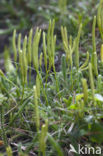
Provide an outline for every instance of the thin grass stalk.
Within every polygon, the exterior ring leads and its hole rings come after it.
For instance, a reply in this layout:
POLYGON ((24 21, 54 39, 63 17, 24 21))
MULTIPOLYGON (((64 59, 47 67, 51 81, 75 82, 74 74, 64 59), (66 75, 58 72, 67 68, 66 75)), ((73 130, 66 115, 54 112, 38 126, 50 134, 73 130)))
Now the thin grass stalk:
POLYGON ((47 49, 49 60, 49 69, 51 65, 50 66, 51 58, 51 37, 50 39, 51 35, 51 30, 52 24, 50 19, 49 24, 47 35, 47 49))
POLYGON ((66 86, 66 80, 67 78, 66 73, 67 75, 66 66, 66 58, 64 54, 63 53, 61 60, 62 64, 62 68, 63 78, 66 86))
POLYGON ((101 61, 103 64, 103 43, 101 46, 100 58, 101 56, 101 61))
POLYGON ((36 85, 37 97, 40 98, 40 82, 38 74, 37 73, 36 80, 36 85))
POLYGON ((97 21, 99 30, 101 35, 102 40, 103 42, 103 0, 100 0, 100 1, 97 13, 97 21))
POLYGON ((46 72, 47 74, 47 58, 46 45, 46 36, 44 31, 43 33, 43 49, 44 57, 44 61, 46 72))
MULTIPOLYGON (((80 118, 83 118, 84 112, 84 102, 85 101, 82 100, 78 101, 77 105, 78 103, 78 112, 79 110, 78 114, 80 118)), ((77 117, 78 119, 78 116, 77 117)))
POLYGON ((98 75, 97 82, 97 89, 100 94, 102 91, 102 86, 103 82, 102 79, 102 75, 98 75))
POLYGON ((94 95, 95 91, 94 90, 94 82, 92 69, 92 65, 93 64, 89 63, 89 74, 90 84, 92 95, 92 99, 94 104, 95 104, 94 95))
POLYGON ((28 58, 29 72, 29 82, 31 82, 31 69, 32 55, 32 42, 33 30, 31 29, 29 33, 28 42, 28 58))
POLYGON ((19 34, 18 38, 18 42, 17 46, 18 44, 18 49, 19 59, 19 63, 21 75, 22 82, 22 84, 24 80, 23 75, 23 63, 22 59, 23 55, 22 57, 21 43, 21 34, 19 34))
POLYGON ((95 34, 96 21, 96 16, 94 16, 92 29, 92 42, 93 48, 93 52, 96 52, 96 47, 95 34))
POLYGON ((73 40, 71 35, 70 34, 69 40, 69 44, 72 49, 73 46, 73 40))
POLYGON ((19 34, 18 37, 17 48, 18 46, 18 54, 20 52, 21 48, 21 34, 19 34))
POLYGON ((82 84, 83 88, 84 100, 85 105, 86 104, 88 100, 88 91, 87 80, 83 78, 82 79, 82 84))
POLYGON ((57 79, 56 68, 55 70, 55 65, 53 65, 53 69, 55 77, 56 85, 56 89, 58 94, 59 92, 59 84, 57 79))
POLYGON ((98 73, 97 60, 96 46, 95 34, 96 20, 96 16, 94 16, 92 30, 92 43, 93 47, 92 58, 92 66, 95 74, 97 77, 98 73))
POLYGON ((25 36, 23 44, 23 54, 22 52, 23 56, 22 59, 23 65, 22 63, 23 67, 23 72, 24 80, 24 84, 27 84, 27 67, 28 69, 27 64, 27 56, 26 52, 27 42, 27 36, 25 36))
POLYGON ((42 73, 42 63, 43 57, 43 53, 41 52, 39 60, 39 64, 41 73, 42 73))
POLYGON ((3 71, 0 69, 0 76, 5 80, 11 84, 19 90, 18 86, 16 85, 4 75, 3 71))
POLYGON ((52 30, 53 28, 52 33, 52 46, 51 44, 52 51, 52 55, 51 53, 52 58, 52 62, 53 70, 55 75, 56 85, 57 92, 59 92, 59 86, 56 73, 55 66, 55 48, 56 40, 56 36, 53 36, 54 28, 54 24, 53 22, 53 26, 52 30))
POLYGON ((35 119, 37 131, 39 134, 40 122, 39 112, 38 103, 38 98, 37 87, 35 86, 33 87, 34 91, 34 97, 35 111, 35 119))
POLYGON ((17 54, 16 41, 16 30, 14 30, 13 33, 12 42, 14 54, 14 60, 16 64, 17 61, 17 54))
POLYGON ((47 107, 48 105, 48 100, 46 92, 44 88, 44 85, 42 81, 42 77, 40 73, 39 72, 38 70, 37 73, 39 80, 41 88, 41 91, 42 89, 46 102, 47 107))
POLYGON ((23 53, 21 49, 19 52, 19 61, 21 74, 22 84, 24 83, 24 75, 23 62, 22 57, 23 59, 23 53))
POLYGON ((95 51, 94 56, 94 72, 97 77, 98 75, 98 68, 97 57, 97 53, 95 51))
POLYGON ((59 145, 52 136, 48 133, 48 139, 49 141, 52 145, 54 149, 54 151, 55 149, 58 155, 59 156, 64 156, 63 152, 60 146, 59 145))
POLYGON ((56 34, 53 38, 52 43, 53 41, 52 46, 52 63, 55 67, 55 51, 56 39, 56 34))
POLYGON ((75 63, 78 71, 79 67, 79 47, 80 37, 82 29, 82 24, 80 24, 77 37, 76 39, 76 43, 75 56, 75 63))
POLYGON ((73 70, 72 72, 73 64, 72 54, 73 50, 71 48, 71 42, 70 44, 70 48, 69 46, 70 54, 70 64, 71 68, 70 73, 71 85, 71 90, 73 90, 73 75, 72 77, 73 70))

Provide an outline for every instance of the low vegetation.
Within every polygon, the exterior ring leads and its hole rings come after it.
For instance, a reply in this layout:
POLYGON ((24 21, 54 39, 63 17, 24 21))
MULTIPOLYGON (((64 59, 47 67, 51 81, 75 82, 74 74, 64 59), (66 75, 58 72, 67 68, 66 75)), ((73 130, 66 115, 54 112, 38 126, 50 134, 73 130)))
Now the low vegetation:
MULTIPOLYGON (((18 155, 20 156, 25 155, 61 156, 69 155, 70 143, 76 150, 78 144, 91 146, 95 148, 98 146, 103 150, 102 144, 103 142, 103 102, 103 33, 103 0, 101 0, 97 9, 97 16, 93 17, 92 31, 91 34, 92 43, 87 43, 83 44, 84 24, 80 22, 77 34, 76 36, 68 35, 67 27, 61 25, 61 34, 62 42, 59 46, 57 42, 58 36, 55 31, 55 20, 50 20, 49 23, 47 32, 37 28, 34 35, 33 29, 31 29, 28 35, 24 37, 21 33, 18 34, 16 30, 14 30, 12 40, 13 56, 6 47, 4 52, 5 66, 5 73, 0 69, 0 149, 1 155, 9 155, 7 156, 18 155)), ((61 10, 66 10, 67 1, 65 0, 63 5, 61 0, 59 0, 59 6, 61 10)))

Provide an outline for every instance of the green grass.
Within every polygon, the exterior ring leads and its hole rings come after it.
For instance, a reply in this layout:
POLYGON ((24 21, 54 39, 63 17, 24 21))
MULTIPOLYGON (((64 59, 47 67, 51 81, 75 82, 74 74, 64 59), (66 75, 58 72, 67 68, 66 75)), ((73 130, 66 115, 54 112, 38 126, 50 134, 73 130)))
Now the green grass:
POLYGON ((102 26, 103 20, 101 15, 102 13, 102 8, 103 0, 101 0, 98 11, 97 20, 95 15, 92 19, 93 24, 91 32, 91 43, 88 43, 83 44, 85 34, 82 21, 77 25, 78 31, 75 37, 68 35, 68 28, 61 26, 61 36, 62 40, 59 49, 57 44, 58 36, 55 32, 55 20, 50 20, 47 32, 42 31, 39 27, 36 30, 35 35, 33 35, 33 30, 31 29, 28 36, 23 36, 19 34, 14 30, 12 40, 12 47, 14 54, 14 59, 10 54, 9 49, 5 48, 4 56, 5 60, 5 73, 0 69, 0 151, 1 155, 6 155, 11 156, 16 154, 20 156, 25 155, 34 155, 53 156, 57 155, 59 156, 68 155, 71 143, 76 149, 78 144, 91 146, 96 148, 99 145, 103 151, 102 143, 103 143, 103 102, 103 51, 102 26), (56 67, 56 57, 60 59, 56 67), (98 28, 98 37, 96 37, 96 28, 98 28), (99 49, 97 46, 97 40, 99 43, 99 49), (86 47, 87 53, 83 52, 86 47), (96 27, 96 20, 98 25, 96 27), (62 53, 58 52, 62 51, 62 53), (99 17, 99 24, 98 22, 99 17))

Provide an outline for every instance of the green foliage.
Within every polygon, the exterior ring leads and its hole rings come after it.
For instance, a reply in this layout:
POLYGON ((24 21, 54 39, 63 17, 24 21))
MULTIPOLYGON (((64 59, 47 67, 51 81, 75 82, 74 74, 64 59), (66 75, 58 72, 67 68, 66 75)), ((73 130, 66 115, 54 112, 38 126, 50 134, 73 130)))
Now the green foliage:
POLYGON ((96 20, 96 16, 94 16, 93 24, 92 31, 92 42, 93 46, 92 59, 92 66, 94 70, 95 75, 97 76, 98 74, 97 59, 96 47, 95 34, 96 20))
POLYGON ((35 119, 36 123, 37 131, 39 131, 40 123, 39 114, 38 101, 38 91, 36 86, 34 86, 33 90, 34 88, 34 97, 35 111, 35 119))
POLYGON ((49 68, 50 70, 52 66, 53 68, 54 64, 55 50, 56 39, 56 35, 54 35, 54 34, 55 20, 51 21, 50 19, 48 30, 47 37, 47 49, 49 60, 49 68))
POLYGON ((92 45, 84 46, 90 43, 89 42, 84 40, 83 29, 83 25, 80 19, 79 28, 76 37, 75 37, 68 33, 67 28, 61 25, 61 29, 62 45, 58 40, 58 35, 55 31, 55 24, 56 20, 50 20, 49 23, 48 30, 46 31, 37 28, 34 35, 32 28, 28 35, 23 38, 20 33, 18 36, 14 29, 12 41, 14 56, 14 61, 11 61, 13 56, 10 56, 9 49, 5 47, 5 73, 0 68, 0 123, 1 127, 0 132, 0 139, 3 143, 3 145, 0 149, 2 153, 12 156, 12 154, 21 155, 27 155, 34 154, 46 156, 53 155, 63 156, 68 154, 69 144, 73 144, 75 148, 78 143, 83 145, 85 144, 96 147, 98 143, 102 147, 103 137, 103 129, 102 125, 103 111, 103 88, 102 90, 103 82, 103 53, 103 47, 98 39, 96 39, 95 29, 96 25, 96 17, 94 16, 92 31, 92 45), (97 56, 96 50, 97 46, 96 41, 98 40, 99 45, 101 46, 100 54, 101 57, 97 56), (15 148, 17 153, 13 153, 15 148), (56 61, 58 61, 58 67, 56 62, 56 61), (93 61, 89 61, 90 58, 93 61), (85 45, 84 42, 87 42, 85 45))
POLYGON ((94 82, 92 69, 92 65, 93 64, 89 63, 89 76, 91 89, 93 102, 94 102, 94 82))
POLYGON ((47 155, 46 154, 46 142, 47 138, 48 126, 48 120, 45 121, 47 122, 43 125, 42 125, 40 139, 40 150, 43 154, 43 156, 47 155))
POLYGON ((88 91, 87 80, 86 79, 82 79, 82 83, 84 96, 84 102, 87 103, 88 97, 88 91))
POLYGON ((62 70, 64 81, 68 81, 66 79, 67 70, 66 69, 66 59, 65 55, 62 55, 62 70))
POLYGON ((37 72, 39 67, 38 56, 38 48, 40 40, 41 32, 42 31, 37 28, 35 35, 33 39, 33 53, 32 51, 33 61, 34 67, 36 70, 37 72))
POLYGON ((6 150, 7 152, 7 156, 12 156, 12 150, 10 146, 9 147, 8 146, 6 150))
POLYGON ((75 54, 75 63, 78 70, 79 68, 79 45, 80 37, 82 29, 82 24, 80 24, 77 37, 76 39, 76 43, 75 54))
POLYGON ((98 27, 101 35, 102 41, 103 39, 103 15, 102 17, 103 13, 103 0, 100 0, 100 1, 98 8, 97 17, 98 27))
POLYGON ((67 8, 67 0, 58 0, 58 4, 60 9, 63 13, 64 10, 65 12, 67 8))
POLYGON ((103 43, 101 46, 101 62, 103 62, 103 43))

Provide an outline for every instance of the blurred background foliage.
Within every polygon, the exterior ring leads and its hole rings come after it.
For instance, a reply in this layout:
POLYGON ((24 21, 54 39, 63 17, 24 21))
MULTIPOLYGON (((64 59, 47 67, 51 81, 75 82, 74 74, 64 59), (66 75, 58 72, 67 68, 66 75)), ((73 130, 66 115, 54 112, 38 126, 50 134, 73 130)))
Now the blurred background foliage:
POLYGON ((30 28, 34 28, 34 32, 37 26, 44 30, 46 30, 48 26, 48 20, 54 18, 56 21, 56 30, 55 28, 56 33, 60 34, 60 26, 63 25, 67 26, 68 33, 69 33, 75 36, 77 32, 78 26, 82 21, 83 23, 83 28, 86 35, 89 30, 90 26, 91 22, 90 22, 93 16, 96 11, 97 5, 99 0, 87 0, 89 1, 81 0, 83 1, 77 0, 28 0, 0 0, 0 43, 1 41, 0 48, 0 52, 2 52, 4 48, 5 43, 7 44, 9 41, 10 36, 12 36, 12 33, 15 28, 19 31, 17 32, 27 33, 30 28))

